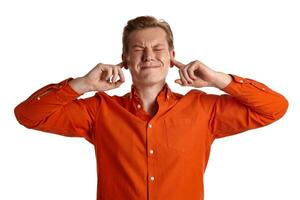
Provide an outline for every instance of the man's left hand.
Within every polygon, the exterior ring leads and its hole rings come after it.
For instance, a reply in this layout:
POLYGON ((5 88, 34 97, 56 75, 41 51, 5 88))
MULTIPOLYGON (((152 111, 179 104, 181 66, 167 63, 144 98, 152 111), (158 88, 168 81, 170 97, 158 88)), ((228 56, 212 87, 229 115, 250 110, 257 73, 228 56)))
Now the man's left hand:
POLYGON ((220 72, 215 71, 211 69, 207 66, 201 62, 197 60, 193 61, 186 65, 185 65, 178 61, 172 58, 171 63, 172 65, 176 66, 179 70, 180 79, 177 79, 174 81, 182 86, 192 86, 197 88, 206 87, 216 87, 220 89, 224 88, 225 87, 231 82, 232 78, 230 75, 220 72))

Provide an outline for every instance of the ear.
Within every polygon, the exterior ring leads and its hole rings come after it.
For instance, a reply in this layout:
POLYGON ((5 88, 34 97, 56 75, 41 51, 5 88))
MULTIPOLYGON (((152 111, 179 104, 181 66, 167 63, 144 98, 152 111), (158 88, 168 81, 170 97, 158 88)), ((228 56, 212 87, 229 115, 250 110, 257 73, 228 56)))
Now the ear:
POLYGON ((122 53, 121 58, 123 63, 123 67, 126 69, 128 69, 127 60, 125 55, 123 54, 125 53, 122 53))
POLYGON ((172 61, 175 57, 175 52, 176 51, 172 50, 170 52, 170 66, 171 68, 175 65, 172 63, 172 61))

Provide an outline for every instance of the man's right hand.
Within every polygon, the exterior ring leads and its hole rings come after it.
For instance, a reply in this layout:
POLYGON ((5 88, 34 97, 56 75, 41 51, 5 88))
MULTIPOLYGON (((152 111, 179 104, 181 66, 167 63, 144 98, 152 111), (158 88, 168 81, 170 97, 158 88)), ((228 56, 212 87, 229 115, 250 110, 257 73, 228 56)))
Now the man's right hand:
POLYGON ((122 61, 120 64, 114 65, 104 64, 100 63, 95 66, 92 70, 88 72, 85 76, 74 79, 69 82, 70 86, 79 94, 83 94, 90 91, 105 91, 113 89, 118 87, 123 83, 125 82, 125 78, 122 69, 122 61), (119 76, 119 80, 117 81, 118 76, 119 76))

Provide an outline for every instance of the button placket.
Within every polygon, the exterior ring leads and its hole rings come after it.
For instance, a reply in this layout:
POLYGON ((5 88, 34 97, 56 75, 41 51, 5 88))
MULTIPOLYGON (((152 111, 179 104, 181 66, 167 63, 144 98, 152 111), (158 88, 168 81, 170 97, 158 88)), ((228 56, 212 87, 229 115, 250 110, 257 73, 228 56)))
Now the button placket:
POLYGON ((155 177, 153 169, 154 162, 153 158, 154 160, 154 149, 150 147, 153 147, 152 140, 151 141, 152 136, 150 135, 152 135, 151 132, 152 134, 153 125, 152 123, 148 123, 148 130, 147 132, 151 134, 148 134, 147 133, 148 143, 147 141, 148 145, 147 147, 149 155, 147 159, 148 159, 148 165, 149 181, 153 183, 155 181, 155 177))

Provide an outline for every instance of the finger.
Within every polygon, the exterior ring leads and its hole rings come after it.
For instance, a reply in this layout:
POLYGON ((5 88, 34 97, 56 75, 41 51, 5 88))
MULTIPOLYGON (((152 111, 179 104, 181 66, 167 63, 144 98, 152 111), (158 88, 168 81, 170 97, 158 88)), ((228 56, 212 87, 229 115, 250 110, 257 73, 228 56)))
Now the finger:
POLYGON ((172 60, 171 58, 171 64, 172 64, 178 68, 183 68, 185 65, 182 63, 178 61, 173 58, 172 60))
POLYGON ((118 80, 118 81, 114 83, 110 83, 109 86, 110 89, 113 89, 118 87, 122 84, 125 83, 120 80, 118 80))
POLYGON ((122 68, 123 66, 123 62, 118 63, 116 66, 118 66, 122 68))
POLYGON ((118 75, 118 68, 117 67, 113 67, 113 74, 112 83, 115 83, 117 79, 118 75))
POLYGON ((195 75, 194 71, 196 70, 196 66, 195 65, 191 65, 187 70, 188 74, 191 79, 196 80, 197 78, 195 75))
POLYGON ((181 80, 182 79, 177 79, 173 82, 180 84, 182 87, 183 85, 183 84, 181 80))
POLYGON ((120 79, 120 81, 125 82, 125 77, 123 72, 121 68, 118 68, 119 75, 120 79))
POLYGON ((107 73, 106 77, 105 78, 106 81, 109 81, 111 76, 112 76, 112 68, 110 67, 105 67, 103 71, 107 73))
POLYGON ((101 67, 103 64, 102 63, 98 63, 95 67, 96 68, 101 68, 101 67))
POLYGON ((187 80, 185 79, 183 74, 182 70, 179 70, 179 74, 182 82, 184 86, 185 85, 188 84, 187 80))
POLYGON ((181 70, 185 79, 186 79, 189 84, 192 84, 193 82, 193 81, 190 77, 187 71, 190 66, 188 66, 186 67, 181 70))
POLYGON ((200 79, 201 80, 197 80, 199 87, 208 87, 209 86, 208 82, 205 81, 200 79))
POLYGON ((120 85, 124 83, 123 81, 119 80, 115 83, 114 82, 115 86, 115 87, 119 87, 120 85))

